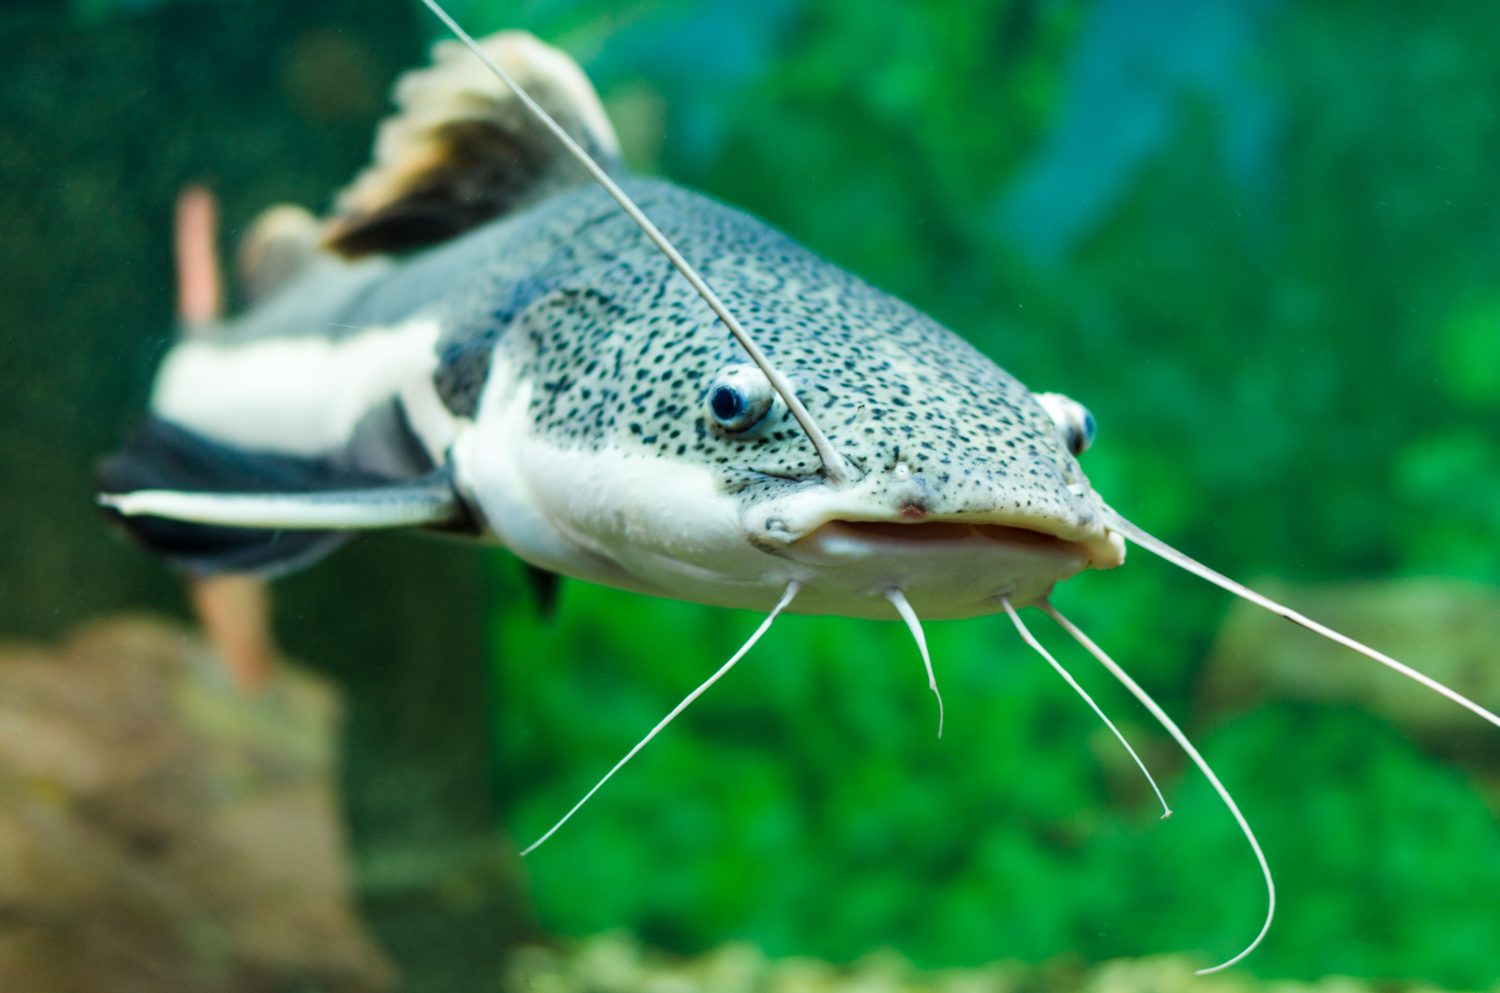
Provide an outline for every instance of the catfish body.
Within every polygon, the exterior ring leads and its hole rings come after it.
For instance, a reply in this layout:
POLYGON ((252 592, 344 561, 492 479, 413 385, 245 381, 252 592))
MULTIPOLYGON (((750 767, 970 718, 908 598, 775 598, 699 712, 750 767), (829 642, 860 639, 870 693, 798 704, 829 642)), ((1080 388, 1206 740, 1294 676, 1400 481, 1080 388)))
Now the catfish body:
MULTIPOLYGON (((892 617, 886 591, 902 588, 926 617, 997 612, 999 593, 1026 603, 1081 568, 1117 565, 1124 546, 1108 529, 1059 420, 1016 379, 923 314, 807 251, 752 217, 663 181, 623 178, 624 188, 690 258, 791 381, 856 476, 841 486, 826 480, 815 449, 712 313, 602 190, 538 153, 519 154, 520 179, 489 159, 479 173, 507 192, 477 211, 467 198, 478 132, 509 129, 500 151, 550 137, 518 130, 502 97, 482 123, 441 119, 444 61, 406 86, 406 109, 384 127, 375 165, 343 198, 354 206, 331 224, 330 252, 318 252, 246 315, 180 342, 162 363, 146 428, 104 471, 105 491, 388 492, 439 476, 451 486, 454 507, 432 525, 503 544, 540 569, 641 591, 732 606, 765 607, 792 580, 806 587, 795 610, 892 617)), ((134 533, 190 571, 286 571, 332 549, 351 532, 222 526, 133 514, 134 533)), ((574 84, 540 84, 597 149, 614 147, 592 92, 582 90, 574 84)), ((527 36, 503 35, 492 43, 506 55, 538 44, 527 36)), ((518 63, 545 81, 550 70, 532 55, 518 63)))

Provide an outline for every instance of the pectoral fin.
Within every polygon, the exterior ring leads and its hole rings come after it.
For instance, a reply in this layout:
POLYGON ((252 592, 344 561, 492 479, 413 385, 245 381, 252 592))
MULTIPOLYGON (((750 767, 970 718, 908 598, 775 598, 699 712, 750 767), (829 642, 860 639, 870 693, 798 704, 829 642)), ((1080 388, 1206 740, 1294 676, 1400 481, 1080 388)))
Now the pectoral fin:
POLYGON ((283 574, 313 563, 362 531, 401 528, 477 530, 453 489, 446 468, 439 467, 408 479, 352 468, 343 457, 307 458, 244 450, 215 441, 160 419, 149 418, 136 430, 127 444, 101 467, 99 502, 134 539, 188 573, 201 576, 226 573, 283 574))
POLYGON ((467 517, 445 474, 437 473, 414 481, 359 489, 304 493, 235 493, 197 492, 154 489, 98 496, 99 504, 127 517, 147 516, 188 523, 263 530, 350 531, 457 526, 467 517))
POLYGON ((186 572, 199 576, 239 573, 273 576, 289 573, 319 560, 362 531, 410 528, 473 531, 473 520, 457 497, 445 473, 435 473, 415 481, 365 488, 299 493, 225 493, 154 489, 99 494, 98 504, 115 514, 130 535, 186 572))

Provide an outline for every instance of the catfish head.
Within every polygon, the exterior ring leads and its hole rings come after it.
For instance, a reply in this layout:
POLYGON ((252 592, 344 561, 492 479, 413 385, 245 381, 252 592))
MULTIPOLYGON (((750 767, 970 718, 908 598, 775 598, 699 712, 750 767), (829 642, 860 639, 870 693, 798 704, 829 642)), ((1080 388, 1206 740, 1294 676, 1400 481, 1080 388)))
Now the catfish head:
MULTIPOLYGON (((586 188, 551 202, 518 225, 512 258, 538 254, 519 245, 540 230, 587 233, 528 272, 525 302, 489 300, 474 321, 509 315, 472 416, 454 450, 460 488, 504 544, 544 568, 670 597, 725 606, 767 608, 792 581, 801 587, 793 611, 892 618, 891 590, 900 590, 924 617, 965 617, 1001 611, 1001 597, 1029 604, 1081 569, 1120 565, 1125 549, 1077 461, 1094 436, 1093 419, 1080 405, 1057 395, 1038 395, 936 321, 802 248, 754 218, 669 184, 631 179, 624 187, 674 242, 691 246, 698 269, 792 389, 838 462, 826 462, 771 377, 750 359, 694 291, 601 191, 586 188)), ((483 338, 465 320, 454 320, 454 340, 483 338)))

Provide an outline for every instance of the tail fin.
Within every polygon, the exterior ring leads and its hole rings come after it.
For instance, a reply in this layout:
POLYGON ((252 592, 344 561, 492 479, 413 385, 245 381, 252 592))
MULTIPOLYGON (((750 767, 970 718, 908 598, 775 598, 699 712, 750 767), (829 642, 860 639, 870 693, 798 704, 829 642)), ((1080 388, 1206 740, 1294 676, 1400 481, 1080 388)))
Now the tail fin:
MULTIPOLYGON (((347 257, 409 251, 443 241, 508 211, 588 178, 562 146, 529 116, 508 88, 455 42, 439 42, 433 49, 433 66, 405 73, 394 90, 398 111, 382 124, 376 138, 374 162, 338 195, 335 214, 325 238, 325 246, 347 257)), ((613 165, 619 158, 618 140, 590 83, 572 59, 523 32, 502 32, 481 42, 487 54, 502 66, 595 158, 613 165)))

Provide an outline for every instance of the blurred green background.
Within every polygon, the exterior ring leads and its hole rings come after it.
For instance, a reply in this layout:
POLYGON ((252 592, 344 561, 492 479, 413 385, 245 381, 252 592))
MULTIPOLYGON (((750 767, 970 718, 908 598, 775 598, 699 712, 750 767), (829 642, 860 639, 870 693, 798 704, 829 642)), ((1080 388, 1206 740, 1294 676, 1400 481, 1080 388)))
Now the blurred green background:
MULTIPOLYGON (((1084 466, 1108 500, 1142 525, 1230 574, 1341 603, 1340 584, 1435 576, 1473 585, 1479 619, 1500 615, 1490 589, 1500 583, 1500 87, 1500 5, 1068 0, 463 1, 452 9, 476 31, 525 27, 574 54, 598 84, 634 164, 747 208, 839 263, 932 313, 1034 387, 1085 401, 1102 426, 1084 466)), ((1141 712, 1048 634, 1161 772, 1178 816, 1159 823, 1151 797, 1094 719, 999 618, 929 627, 949 717, 941 743, 910 638, 896 625, 792 617, 527 863, 536 926, 566 936, 623 928, 674 951, 742 938, 768 952, 847 960, 886 945, 931 968, 1007 959, 1087 961, 1179 949, 1217 962, 1255 933, 1263 903, 1256 866, 1220 804, 1141 712)), ((0 630, 40 635, 121 606, 183 610, 171 576, 103 532, 89 513, 90 469, 140 409, 171 324, 170 201, 181 184, 204 180, 220 194, 230 235, 270 201, 320 207, 364 159, 394 73, 418 62, 437 31, 413 0, 81 0, 22 3, 0 10, 0 369, 0 483, 11 526, 0 533, 0 630)), ((542 618, 522 570, 503 553, 380 538, 280 586, 280 634, 290 653, 339 678, 350 696, 345 788, 364 910, 417 989, 456 989, 498 959, 496 935, 530 928, 509 897, 509 836, 529 841, 751 630, 757 618, 567 583, 555 618, 542 618)), ((1230 605, 1218 592, 1137 554, 1124 569, 1072 579, 1055 598, 1188 726, 1258 829, 1281 885, 1281 914, 1247 972, 1299 979, 1337 973, 1475 988, 1500 980, 1498 742, 1464 713, 1422 729, 1366 711, 1357 693, 1210 693, 1209 667, 1260 669, 1258 635, 1213 647, 1230 605)), ((1472 632, 1444 621, 1445 585, 1420 598, 1398 585, 1346 619, 1352 635, 1393 630, 1413 663, 1451 656, 1472 632)), ((1347 668, 1356 683, 1390 679, 1359 658, 1321 654, 1307 637, 1276 642, 1279 662, 1347 668)), ((1466 647, 1479 686, 1495 687, 1493 640, 1466 647)))

